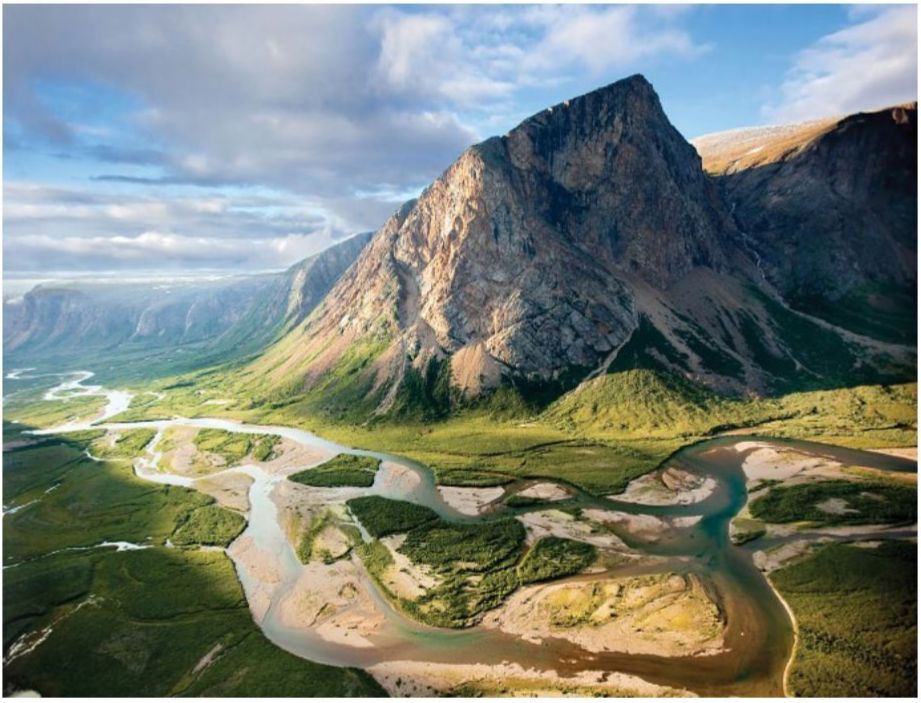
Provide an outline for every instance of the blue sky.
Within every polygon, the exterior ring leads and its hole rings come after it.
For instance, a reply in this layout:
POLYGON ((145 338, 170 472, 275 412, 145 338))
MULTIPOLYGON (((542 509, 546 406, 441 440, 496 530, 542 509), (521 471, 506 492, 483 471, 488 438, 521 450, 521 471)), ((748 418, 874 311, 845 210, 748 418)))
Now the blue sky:
POLYGON ((472 143, 507 130, 539 109, 640 71, 653 83, 672 122, 687 137, 743 126, 805 120, 916 99, 916 9, 912 6, 351 6, 8 6, 4 7, 4 269, 7 277, 57 272, 266 270, 283 267, 350 233, 377 227, 400 203, 423 188, 472 143))

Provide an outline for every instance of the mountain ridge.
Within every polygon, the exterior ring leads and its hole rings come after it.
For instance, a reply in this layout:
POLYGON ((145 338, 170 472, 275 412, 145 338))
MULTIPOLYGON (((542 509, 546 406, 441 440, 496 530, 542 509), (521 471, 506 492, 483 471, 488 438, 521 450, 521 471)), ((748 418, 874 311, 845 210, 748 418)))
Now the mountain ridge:
POLYGON ((386 222, 360 257, 311 315, 242 374, 267 393, 315 397, 317 407, 336 413, 384 414, 405 406, 407 394, 450 405, 455 395, 473 399, 502 385, 571 387, 582 379, 627 364, 675 372, 725 393, 774 392, 798 385, 840 383, 851 371, 855 382, 900 376, 913 366, 910 354, 859 336, 839 337, 832 326, 816 323, 788 308, 779 286, 764 274, 760 257, 726 198, 725 184, 704 172, 699 154, 670 124, 650 83, 640 76, 633 76, 535 114, 503 137, 493 137, 468 149, 437 180, 386 222), (831 353, 825 360, 809 349, 813 345, 831 353))
POLYGON ((698 140, 698 146, 739 226, 762 265, 763 273, 795 309, 817 315, 851 331, 901 343, 915 343, 917 284, 916 254, 917 248, 917 102, 810 123, 793 130, 698 140))
MULTIPOLYGON (((151 367, 170 373, 193 369, 259 352, 287 327, 295 326, 309 314, 370 239, 371 232, 354 235, 277 273, 236 276, 213 282, 146 285, 73 283, 39 285, 17 300, 4 299, 4 356, 13 363, 58 363, 73 364, 103 356, 119 374, 138 358, 148 365, 155 357, 158 362, 151 367)), ((144 369, 139 367, 131 373, 143 375, 144 369)))

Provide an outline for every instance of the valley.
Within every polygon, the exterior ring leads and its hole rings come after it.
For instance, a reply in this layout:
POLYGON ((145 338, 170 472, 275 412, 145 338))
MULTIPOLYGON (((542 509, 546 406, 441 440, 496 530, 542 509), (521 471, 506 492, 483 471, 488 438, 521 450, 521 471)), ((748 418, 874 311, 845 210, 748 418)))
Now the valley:
MULTIPOLYGON (((72 466, 19 488, 7 483, 5 517, 27 541, 4 542, 7 574, 23 573, 25 589, 38 565, 75 559, 83 548, 103 560, 191 559, 183 569, 190 576, 219 568, 218 555, 234 564, 250 615, 272 645, 271 665, 289 666, 284 651, 318 664, 364 668, 393 695, 426 680, 429 693, 496 692, 513 685, 525 691, 660 695, 667 693, 767 695, 824 689, 824 661, 809 652, 799 665, 788 607, 775 593, 772 573, 790 574, 839 540, 874 550, 915 535, 915 463, 900 458, 809 443, 744 436, 721 436, 680 450, 661 466, 684 482, 659 484, 660 499, 645 503, 637 481, 627 482, 629 502, 603 483, 590 491, 546 470, 542 483, 481 465, 479 474, 454 473, 478 484, 499 484, 474 517, 447 501, 485 488, 439 489, 439 473, 397 454, 354 449, 284 425, 258 425, 213 416, 229 407, 200 401, 201 417, 122 421, 132 410, 112 400, 129 395, 85 385, 89 374, 75 374, 41 396, 65 405, 97 392, 107 401, 101 411, 74 404, 64 422, 34 431, 15 429, 17 440, 7 456, 31 466, 49 440, 84 449, 89 461, 133 466, 133 483, 153 483, 197 507, 172 530, 173 518, 158 509, 156 531, 133 518, 131 529, 112 521, 74 541, 28 530, 22 520, 54 529, 48 501, 68 499, 55 509, 73 511, 73 497, 56 488, 69 485, 72 466), (809 499, 829 520, 788 523, 783 515, 757 513, 765 533, 737 547, 728 527, 738 513, 759 505, 745 494, 780 494, 768 475, 795 486, 805 470, 818 471, 865 491, 909 491, 906 507, 883 513, 827 504, 823 495, 809 499), (290 480, 351 456, 367 457, 372 484, 351 470, 326 469, 339 479, 331 487, 290 480), (354 502, 363 495, 414 507, 415 512, 383 517, 379 527, 354 502), (214 504, 207 494, 232 475, 247 480, 229 482, 214 504), (569 568, 559 558, 580 553, 580 544, 587 549, 569 568), (163 457, 187 453, 183 468, 163 457), (469 530, 467 538, 438 533, 469 530), (545 568, 537 555, 550 549, 545 568), (491 546, 478 553, 476 539, 491 546), (610 680, 597 672, 619 672, 610 680)), ((72 608, 88 614, 100 606, 86 592, 62 597, 28 626, 19 615, 6 623, 26 631, 8 643, 13 656, 7 672, 43 670, 33 657, 66 645, 72 608)), ((200 644, 202 662, 172 680, 177 692, 205 691, 214 666, 230 664, 217 638, 200 644)), ((22 685, 52 691, 68 684, 48 672, 22 685)), ((904 672, 886 679, 892 691, 905 690, 904 672)), ((122 602, 116 581, 98 597, 122 602)), ((101 506, 83 513, 92 522, 111 510, 101 506)))
POLYGON ((469 147, 415 198, 396 208, 376 231, 343 239, 283 271, 187 284, 44 284, 4 303, 3 452, 4 694, 108 696, 913 696, 917 689, 917 160, 916 103, 800 124, 708 135, 690 143, 669 120, 652 85, 639 73, 539 111, 505 133, 469 147))

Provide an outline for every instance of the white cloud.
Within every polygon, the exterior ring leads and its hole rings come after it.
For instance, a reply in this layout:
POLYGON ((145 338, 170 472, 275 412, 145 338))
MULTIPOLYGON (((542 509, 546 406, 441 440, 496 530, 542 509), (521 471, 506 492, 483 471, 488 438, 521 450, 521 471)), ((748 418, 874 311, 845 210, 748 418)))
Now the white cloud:
POLYGON ((687 32, 674 26, 671 22, 677 15, 655 11, 650 14, 635 6, 619 6, 602 9, 565 7, 543 7, 533 13, 533 17, 545 28, 544 38, 526 58, 525 65, 532 70, 545 70, 563 66, 580 65, 597 74, 634 65, 640 60, 665 55, 692 57, 707 50, 706 46, 696 44, 687 32))
POLYGON ((435 57, 445 42, 452 43, 452 26, 445 16, 412 15, 392 14, 380 21, 382 38, 378 66, 384 77, 392 86, 406 88, 420 71, 420 62, 424 65, 426 70, 430 70, 432 65, 425 63, 435 57))
POLYGON ((439 97, 445 104, 496 110, 523 86, 558 84, 565 75, 587 71, 592 75, 638 67, 639 61, 664 56, 693 57, 709 49, 695 42, 688 32, 676 24, 687 10, 677 12, 659 7, 616 6, 608 7, 567 5, 563 6, 529 6, 521 8, 455 8, 450 14, 389 11, 383 12, 373 25, 381 32, 381 49, 376 71, 386 87, 420 97, 439 97))
POLYGON ((440 174, 467 146, 520 120, 531 90, 559 86, 559 100, 585 88, 585 76, 605 82, 639 68, 637 63, 659 57, 690 57, 703 50, 681 26, 683 13, 653 8, 598 7, 418 6, 411 9, 372 6, 12 5, 4 10, 4 118, 18 149, 64 155, 69 163, 94 169, 92 189, 6 184, 5 247, 8 268, 32 269, 39 252, 65 267, 69 258, 89 256, 94 241, 100 258, 126 260, 150 248, 197 263, 230 259, 240 241, 259 242, 287 264, 309 248, 307 240, 377 228, 399 205, 395 198, 415 193, 440 174), (46 100, 47 85, 99 90, 99 101, 74 112, 46 100), (276 193, 281 202, 243 207, 236 193, 248 188, 276 193), (218 243, 234 239, 226 252, 218 243))
POLYGON ((156 198, 149 195, 112 194, 84 188, 55 187, 12 181, 4 184, 4 265, 7 270, 29 271, 124 267, 129 264, 149 266, 223 268, 281 268, 320 250, 350 231, 342 226, 345 222, 335 201, 329 211, 290 195, 256 195, 156 198))
POLYGON ((326 231, 315 235, 293 234, 263 239, 189 236, 173 232, 146 231, 134 236, 67 236, 33 235, 17 243, 18 270, 30 271, 53 270, 115 270, 127 268, 178 269, 201 267, 212 269, 237 269, 243 267, 252 271, 282 268, 324 249, 335 241, 326 231))
POLYGON ((776 98, 764 106, 762 112, 771 122, 791 122, 884 107, 917 98, 917 22, 915 6, 898 6, 881 10, 864 8, 850 15, 855 23, 840 31, 827 35, 797 54, 776 98))

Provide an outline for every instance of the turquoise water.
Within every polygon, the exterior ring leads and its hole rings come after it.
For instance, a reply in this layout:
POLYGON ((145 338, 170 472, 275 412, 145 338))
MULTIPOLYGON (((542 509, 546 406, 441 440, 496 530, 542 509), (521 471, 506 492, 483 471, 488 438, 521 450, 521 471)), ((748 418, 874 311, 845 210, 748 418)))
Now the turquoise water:
MULTIPOLYGON (((705 657, 664 657, 613 653, 591 654, 564 640, 549 639, 537 645, 497 631, 477 628, 462 631, 433 628, 414 622, 395 610, 366 576, 363 583, 386 617, 386 625, 374 639, 374 647, 365 649, 331 644, 310 631, 285 625, 277 615, 277 607, 303 570, 280 524, 270 492, 283 477, 266 474, 259 466, 233 468, 252 476, 250 521, 243 536, 252 537, 263 550, 276 555, 282 577, 260 626, 269 638, 283 648, 311 660, 330 664, 366 667, 379 662, 398 659, 460 663, 496 664, 509 661, 540 669, 553 669, 563 674, 584 670, 615 671, 639 676, 651 682, 683 688, 705 695, 783 695, 783 674, 793 647, 793 628, 785 608, 763 574, 753 565, 750 550, 730 543, 728 525, 748 498, 742 465, 748 453, 735 450, 736 443, 752 440, 846 463, 893 471, 916 472, 915 462, 883 455, 794 440, 736 436, 718 438, 684 448, 667 463, 716 480, 716 488, 705 500, 689 505, 649 506, 593 496, 576 489, 572 504, 667 518, 701 516, 696 525, 666 530, 649 542, 623 528, 616 531, 629 546, 666 559, 657 569, 698 574, 720 607, 727 623, 724 651, 705 657)), ((273 433, 329 453, 343 452, 374 457, 415 474, 419 479, 411 482, 389 481, 385 464, 370 492, 427 505, 447 520, 485 520, 461 515, 442 500, 431 471, 424 466, 397 455, 352 449, 296 428, 245 424, 218 418, 180 419, 94 425, 113 429, 154 428, 160 431, 170 426, 188 426, 249 433, 273 433)), ((159 458, 154 445, 136 462, 139 477, 166 483, 178 483, 177 478, 155 471, 159 458)), ((238 573, 249 599, 263 585, 238 562, 238 573)), ((90 377, 78 376, 62 383, 57 392, 81 393, 81 383, 90 377)), ((124 394, 91 387, 110 396, 110 408, 124 404, 124 394)), ((636 568, 612 569, 605 575, 616 578, 636 568)), ((68 425, 65 431, 75 431, 91 425, 68 425)), ((40 432, 46 435, 63 430, 59 428, 40 432)))

